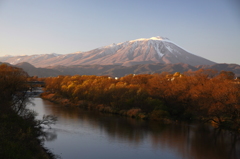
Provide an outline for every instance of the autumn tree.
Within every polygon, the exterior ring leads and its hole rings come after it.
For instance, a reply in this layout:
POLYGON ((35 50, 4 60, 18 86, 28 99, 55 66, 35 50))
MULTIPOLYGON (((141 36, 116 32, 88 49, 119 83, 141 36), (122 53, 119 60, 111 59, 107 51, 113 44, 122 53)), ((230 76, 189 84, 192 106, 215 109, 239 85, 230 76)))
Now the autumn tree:
POLYGON ((233 80, 235 78, 235 74, 233 72, 229 71, 221 71, 217 77, 215 77, 221 80, 233 80))

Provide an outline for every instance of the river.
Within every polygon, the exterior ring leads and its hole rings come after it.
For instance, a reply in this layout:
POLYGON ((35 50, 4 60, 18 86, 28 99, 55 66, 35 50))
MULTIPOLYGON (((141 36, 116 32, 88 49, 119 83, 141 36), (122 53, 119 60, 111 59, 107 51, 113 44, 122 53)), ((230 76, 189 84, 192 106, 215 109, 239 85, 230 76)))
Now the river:
POLYGON ((134 119, 127 117, 118 116, 110 114, 104 114, 99 112, 89 111, 78 108, 63 107, 40 98, 34 98, 33 102, 35 106, 28 105, 28 107, 36 111, 38 114, 37 118, 39 118, 44 114, 56 115, 58 119, 57 123, 50 129, 46 129, 48 135, 45 139, 44 146, 63 159, 136 159, 193 159, 240 159, 240 143, 238 137, 226 131, 222 131, 216 130, 211 127, 204 125, 188 125, 178 124, 164 125, 157 123, 134 119))

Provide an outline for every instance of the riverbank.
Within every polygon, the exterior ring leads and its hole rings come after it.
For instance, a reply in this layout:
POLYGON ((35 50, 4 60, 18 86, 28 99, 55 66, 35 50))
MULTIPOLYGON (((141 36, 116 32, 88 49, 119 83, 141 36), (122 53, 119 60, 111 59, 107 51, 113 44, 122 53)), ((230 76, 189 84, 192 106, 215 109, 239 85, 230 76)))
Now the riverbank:
POLYGON ((48 150, 44 147, 42 142, 38 137, 43 134, 42 133, 40 129, 35 127, 34 128, 33 121, 31 117, 27 119, 26 118, 24 119, 16 114, 16 113, 9 111, 7 113, 3 113, 3 111, 0 111, 0 129, 1 127, 0 136, 0 155, 2 159, 53 159, 55 158, 53 154, 48 150))
MULTIPOLYGON (((40 95, 41 98, 57 104, 59 104, 65 107, 78 107, 90 110, 99 111, 105 113, 109 113, 118 115, 123 116, 125 116, 133 118, 145 120, 156 121, 163 124, 180 123, 182 122, 187 123, 197 123, 201 122, 206 123, 200 119, 194 118, 196 119, 188 120, 189 121, 183 120, 176 120, 169 115, 168 112, 164 111, 160 109, 155 109, 149 112, 144 112, 139 108, 119 109, 115 109, 112 107, 105 104, 94 103, 90 101, 84 100, 80 100, 76 101, 65 98, 60 95, 57 95, 53 93, 47 92, 45 92, 40 95)), ((230 131, 238 133, 240 132, 240 130, 236 129, 233 129, 227 126, 225 127, 221 126, 220 129, 230 130, 230 131)), ((215 128, 219 128, 219 124, 218 126, 215 122, 206 122, 210 124, 215 128)))
POLYGON ((67 107, 77 107, 84 108, 90 110, 100 111, 101 112, 114 114, 124 116, 130 117, 138 119, 149 120, 153 120, 164 123, 165 124, 176 122, 177 121, 173 121, 167 118, 169 116, 168 115, 165 111, 159 110, 153 110, 153 111, 149 113, 143 112, 140 108, 120 109, 114 109, 114 108, 104 104, 97 104, 86 100, 72 101, 68 99, 52 93, 46 92, 45 92, 40 95, 41 98, 61 105, 67 107))

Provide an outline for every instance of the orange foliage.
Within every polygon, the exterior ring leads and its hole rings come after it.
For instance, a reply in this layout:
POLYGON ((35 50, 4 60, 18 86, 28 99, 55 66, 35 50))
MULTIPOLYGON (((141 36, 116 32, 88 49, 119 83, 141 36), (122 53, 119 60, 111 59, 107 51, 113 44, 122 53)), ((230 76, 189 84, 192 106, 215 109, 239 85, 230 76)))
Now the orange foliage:
POLYGON ((226 123, 230 123, 236 127, 240 127, 240 89, 239 85, 233 82, 233 74, 230 72, 222 72, 219 74, 214 70, 206 70, 202 69, 194 72, 187 72, 183 74, 178 73, 172 74, 167 73, 148 75, 128 75, 117 80, 106 76, 88 76, 84 75, 66 76, 60 76, 53 78, 45 78, 47 92, 58 94, 72 101, 87 100, 97 104, 95 105, 105 105, 113 110, 127 110, 128 113, 142 112, 151 116, 156 119, 169 118, 173 120, 191 120, 196 119, 205 121, 210 120, 215 122, 220 126, 226 123))

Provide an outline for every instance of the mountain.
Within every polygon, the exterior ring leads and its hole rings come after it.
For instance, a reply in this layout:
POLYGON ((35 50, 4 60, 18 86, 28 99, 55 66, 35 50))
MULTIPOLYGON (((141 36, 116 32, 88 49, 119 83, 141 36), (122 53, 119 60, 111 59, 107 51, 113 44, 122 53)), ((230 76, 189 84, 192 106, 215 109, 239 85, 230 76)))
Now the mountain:
POLYGON ((215 64, 214 62, 190 53, 185 50, 168 39, 160 37, 153 37, 145 40, 145 38, 123 42, 124 43, 113 44, 103 47, 98 48, 90 51, 84 52, 80 52, 62 55, 54 53, 52 54, 34 55, 14 56, 10 56, 0 57, 0 62, 7 62, 11 64, 15 64, 23 62, 27 62, 37 67, 43 67, 61 65, 65 66, 76 65, 110 65, 131 66, 141 64, 151 64, 155 63, 170 64, 185 63, 193 66, 200 65, 211 65, 215 64))

